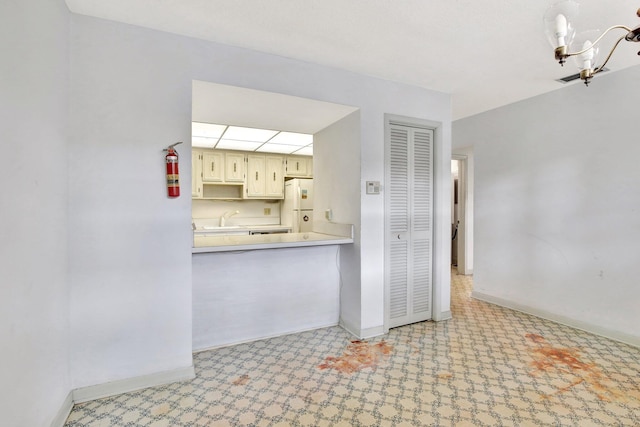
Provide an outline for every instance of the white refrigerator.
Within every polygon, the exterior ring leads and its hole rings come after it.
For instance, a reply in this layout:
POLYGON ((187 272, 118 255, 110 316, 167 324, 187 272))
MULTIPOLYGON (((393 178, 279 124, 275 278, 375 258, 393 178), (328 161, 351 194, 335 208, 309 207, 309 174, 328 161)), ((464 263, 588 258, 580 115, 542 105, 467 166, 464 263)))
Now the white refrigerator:
POLYGON ((285 182, 285 195, 282 207, 281 216, 281 224, 292 227, 292 233, 307 232, 311 232, 313 225, 313 179, 296 178, 285 182))

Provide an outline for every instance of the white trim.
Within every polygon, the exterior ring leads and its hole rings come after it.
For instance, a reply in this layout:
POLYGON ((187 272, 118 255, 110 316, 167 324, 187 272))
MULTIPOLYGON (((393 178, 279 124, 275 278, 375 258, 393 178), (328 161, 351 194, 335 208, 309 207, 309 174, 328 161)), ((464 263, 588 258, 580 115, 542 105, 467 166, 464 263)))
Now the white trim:
POLYGON ((451 311, 448 310, 446 311, 439 312, 437 316, 434 313, 433 320, 436 322, 446 321, 452 319, 452 316, 451 311))
POLYGON ((115 381, 91 386, 83 387, 73 390, 73 403, 80 403, 120 394, 175 382, 189 380, 195 378, 195 373, 194 366, 191 365, 187 367, 135 377, 115 381))
POLYGON ((338 323, 332 323, 330 324, 314 326, 309 328, 286 331, 279 333, 275 334, 256 337, 240 341, 236 341, 227 343, 199 348, 193 348, 193 354, 197 353, 212 350, 233 346, 275 338, 295 334, 322 329, 338 326, 343 326, 338 323))
MULTIPOLYGON (((450 189, 450 160, 451 152, 445 153, 446 159, 442 160, 439 156, 444 150, 444 131, 443 122, 428 120, 385 113, 384 117, 385 171, 385 185, 389 181, 387 160, 386 156, 388 140, 389 128, 392 124, 402 125, 417 128, 433 130, 433 190, 432 255, 432 288, 431 292, 432 304, 431 318, 446 320, 448 310, 443 310, 442 295, 446 288, 450 290, 451 282, 450 272, 451 248, 450 219, 451 215, 450 208, 450 189), (439 164, 440 160, 446 161, 447 165, 439 164), (448 171, 448 178, 443 176, 444 171, 448 171), (438 215, 439 211, 442 215, 440 219, 438 215)), ((384 311, 383 332, 388 333, 390 324, 389 314, 389 273, 386 268, 389 232, 387 222, 385 218, 385 238, 384 249, 385 253, 384 292, 384 311)), ((389 192, 385 191, 385 215, 387 215, 387 209, 389 202, 389 192)))
POLYGON ((74 404, 73 397, 73 393, 71 390, 67 395, 62 404, 56 415, 51 423, 51 427, 63 427, 72 409, 74 404))
POLYGON ((590 333, 640 348, 640 337, 622 333, 593 324, 576 320, 560 315, 516 303, 497 297, 473 291, 471 295, 473 298, 493 304, 531 315, 590 333))
POLYGON ((352 335, 358 338, 361 338, 358 332, 355 332, 360 330, 360 329, 346 322, 344 319, 340 318, 339 322, 339 326, 352 335))
POLYGON ((355 337, 359 339, 367 339, 383 335, 388 331, 382 325, 375 327, 363 329, 356 328, 346 323, 341 319, 339 326, 351 334, 355 337))
POLYGON ((464 203, 464 226, 462 230, 459 230, 459 237, 462 233, 464 243, 462 263, 460 261, 460 249, 458 252, 458 274, 469 275, 473 275, 474 249, 474 155, 472 147, 464 147, 452 150, 452 159, 461 161, 462 173, 464 175, 463 192, 464 197, 462 199, 464 203))
POLYGON ((367 339, 383 335, 385 334, 385 330, 383 325, 378 326, 370 328, 362 329, 360 331, 360 338, 363 339, 367 339))

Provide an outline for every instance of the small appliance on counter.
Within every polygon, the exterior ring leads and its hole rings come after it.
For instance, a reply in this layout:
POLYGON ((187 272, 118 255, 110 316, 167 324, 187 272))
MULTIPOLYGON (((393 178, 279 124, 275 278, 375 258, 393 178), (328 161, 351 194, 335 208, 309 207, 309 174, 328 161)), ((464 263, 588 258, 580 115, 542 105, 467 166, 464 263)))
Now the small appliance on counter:
POLYGON ((281 212, 281 224, 286 225, 291 227, 293 233, 308 232, 312 232, 313 222, 313 179, 296 178, 285 182, 285 195, 281 212))

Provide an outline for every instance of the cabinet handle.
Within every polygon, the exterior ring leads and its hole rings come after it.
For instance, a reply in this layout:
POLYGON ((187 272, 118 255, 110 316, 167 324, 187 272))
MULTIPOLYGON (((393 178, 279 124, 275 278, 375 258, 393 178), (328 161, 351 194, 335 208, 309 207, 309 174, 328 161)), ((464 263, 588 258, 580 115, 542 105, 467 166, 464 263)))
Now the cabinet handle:
POLYGON ((296 165, 296 170, 299 171, 299 163, 297 160, 296 165))
POLYGON ((215 162, 212 162, 211 165, 211 171, 214 172, 215 170, 215 162))
POLYGON ((273 181, 276 181, 276 174, 274 171, 273 176, 273 181))
POLYGON ((236 164, 234 161, 233 168, 234 174, 237 170, 237 162, 236 164))
POLYGON ((258 171, 256 171, 255 176, 255 180, 258 181, 258 171))

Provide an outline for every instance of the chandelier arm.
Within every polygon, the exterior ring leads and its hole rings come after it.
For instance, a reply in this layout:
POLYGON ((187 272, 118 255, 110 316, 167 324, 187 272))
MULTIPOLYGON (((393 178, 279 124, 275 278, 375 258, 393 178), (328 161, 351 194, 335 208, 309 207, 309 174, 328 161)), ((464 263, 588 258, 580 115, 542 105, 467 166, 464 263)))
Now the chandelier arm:
MULTIPOLYGON (((622 25, 617 25, 609 28, 599 37, 591 44, 591 46, 582 50, 577 52, 568 53, 567 52, 566 57, 579 55, 586 52, 587 51, 597 44, 607 33, 615 29, 624 29, 628 33, 632 31, 632 29, 626 26, 622 25)), ((616 42, 616 47, 619 42, 619 40, 617 44, 616 42)), ((622 37, 624 38, 626 35, 622 37)))
POLYGON ((608 55, 602 65, 598 67, 594 70, 593 74, 595 74, 603 70, 609 60, 613 54, 613 53, 620 43, 621 41, 625 39, 626 35, 619 38, 610 51, 608 55))

